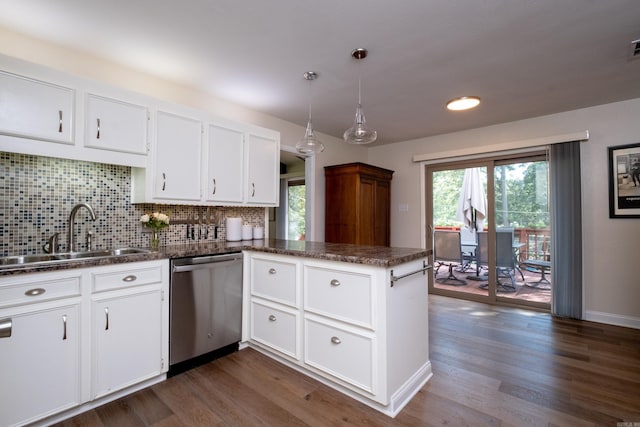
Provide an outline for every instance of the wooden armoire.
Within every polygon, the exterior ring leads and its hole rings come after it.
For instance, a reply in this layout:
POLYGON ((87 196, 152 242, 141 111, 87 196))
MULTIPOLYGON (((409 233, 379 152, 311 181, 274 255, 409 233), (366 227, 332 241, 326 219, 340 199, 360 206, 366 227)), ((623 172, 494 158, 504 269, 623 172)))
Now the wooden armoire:
POLYGON ((347 243, 363 245, 371 245, 390 246, 390 190, 393 171, 361 163, 351 163, 325 167, 325 241, 335 243, 347 243))

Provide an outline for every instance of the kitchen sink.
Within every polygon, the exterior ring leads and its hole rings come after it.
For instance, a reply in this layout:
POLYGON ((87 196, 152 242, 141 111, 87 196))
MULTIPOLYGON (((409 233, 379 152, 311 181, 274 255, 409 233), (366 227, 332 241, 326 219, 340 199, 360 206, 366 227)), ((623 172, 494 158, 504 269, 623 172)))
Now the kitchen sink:
POLYGON ((0 269, 11 266, 30 265, 36 265, 54 263, 77 260, 114 257, 137 254, 151 253, 148 249, 126 247, 112 249, 77 252, 73 252, 49 254, 44 254, 17 256, 0 257, 0 269))

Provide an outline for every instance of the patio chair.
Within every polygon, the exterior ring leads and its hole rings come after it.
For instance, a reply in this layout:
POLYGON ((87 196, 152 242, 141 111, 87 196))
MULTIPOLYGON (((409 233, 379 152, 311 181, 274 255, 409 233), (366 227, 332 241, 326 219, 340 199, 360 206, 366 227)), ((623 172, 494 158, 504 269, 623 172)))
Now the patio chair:
POLYGON ((477 235, 475 231, 466 227, 461 227, 460 231, 461 243, 461 248, 463 260, 463 264, 458 271, 462 272, 466 272, 471 268, 471 264, 476 261, 477 235))
POLYGON ((463 265, 463 257, 461 247, 461 242, 460 233, 456 231, 446 231, 436 230, 434 233, 434 262, 436 265, 435 273, 437 282, 444 284, 457 285, 466 285, 466 281, 456 277, 453 272, 453 267, 463 265), (442 265, 448 266, 448 276, 445 278, 437 278, 438 271, 442 265))
MULTIPOLYGON (((512 228, 506 228, 502 229, 498 229, 496 235, 496 273, 498 278, 497 285, 497 291, 512 292, 516 292, 514 272, 516 268, 513 245, 514 237, 512 228), (509 278, 510 283, 501 282, 499 278, 509 278)), ((478 232, 478 262, 484 266, 488 265, 488 236, 487 232, 478 232)), ((489 284, 481 284, 480 288, 486 289, 489 284)))

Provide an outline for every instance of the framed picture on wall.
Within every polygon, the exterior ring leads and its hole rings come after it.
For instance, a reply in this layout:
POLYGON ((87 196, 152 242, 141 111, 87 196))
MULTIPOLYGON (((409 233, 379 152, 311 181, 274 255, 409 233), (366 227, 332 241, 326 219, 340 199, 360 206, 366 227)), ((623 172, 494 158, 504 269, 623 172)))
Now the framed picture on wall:
POLYGON ((608 147, 609 173, 609 214, 610 218, 640 218, 640 143, 608 147))

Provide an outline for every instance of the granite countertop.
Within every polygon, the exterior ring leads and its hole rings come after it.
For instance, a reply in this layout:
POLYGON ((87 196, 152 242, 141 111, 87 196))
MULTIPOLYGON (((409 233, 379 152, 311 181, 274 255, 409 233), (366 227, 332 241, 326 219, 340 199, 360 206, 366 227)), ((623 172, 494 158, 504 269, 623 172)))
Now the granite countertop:
POLYGON ((431 254, 431 250, 412 248, 404 248, 377 246, 367 246, 346 244, 304 241, 282 240, 270 240, 261 245, 254 245, 250 249, 256 251, 285 255, 301 256, 314 259, 335 261, 386 267, 390 267, 426 257, 431 254))
POLYGON ((305 241, 273 240, 264 240, 233 242, 214 242, 173 245, 162 247, 157 251, 147 253, 124 255, 116 257, 72 260, 42 264, 14 265, 0 268, 0 276, 19 274, 62 270, 161 259, 214 255, 238 252, 249 250, 282 255, 300 256, 309 258, 378 266, 387 268, 414 260, 423 258, 431 254, 431 250, 411 248, 403 248, 376 246, 369 246, 305 241))

